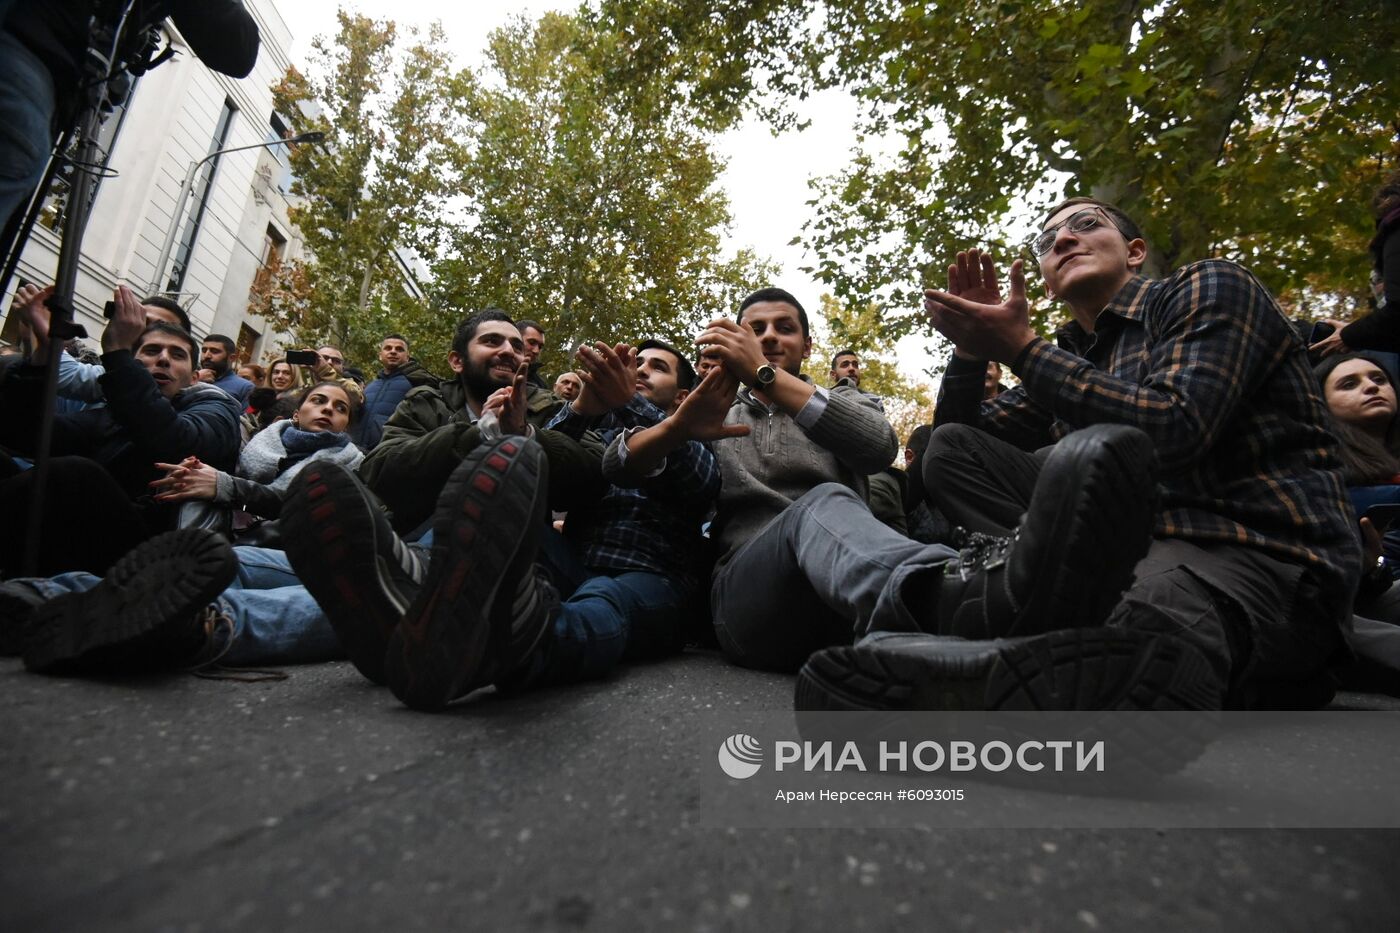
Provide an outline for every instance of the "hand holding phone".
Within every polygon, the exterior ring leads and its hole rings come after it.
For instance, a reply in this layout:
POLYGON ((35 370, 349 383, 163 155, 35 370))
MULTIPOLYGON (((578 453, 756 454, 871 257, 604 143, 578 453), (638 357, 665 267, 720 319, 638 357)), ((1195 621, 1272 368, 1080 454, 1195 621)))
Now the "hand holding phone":
POLYGON ((1375 504, 1366 509, 1363 517, 1369 520, 1371 524, 1379 533, 1384 534, 1395 520, 1400 517, 1400 503, 1375 504))

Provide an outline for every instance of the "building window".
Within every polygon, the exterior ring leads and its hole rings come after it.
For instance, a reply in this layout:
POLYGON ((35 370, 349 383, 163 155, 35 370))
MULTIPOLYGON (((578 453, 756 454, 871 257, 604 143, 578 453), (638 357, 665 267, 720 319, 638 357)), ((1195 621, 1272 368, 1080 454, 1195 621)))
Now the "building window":
POLYGON ((268 288, 269 282, 281 267, 285 254, 287 239, 270 223, 266 229, 261 259, 261 265, 255 276, 252 288, 253 293, 261 294, 268 288))
POLYGON ((261 336, 259 332, 255 330, 245 322, 241 324, 236 343, 236 356, 239 364, 251 362, 255 359, 255 351, 256 345, 261 336))
MULTIPOLYGON (((222 156, 215 156, 206 163, 194 187, 194 205, 177 250, 169 279, 165 290, 176 295, 182 290, 189 264, 211 193, 222 156)), ((208 155, 225 148, 237 109, 233 102, 226 99, 212 139, 208 155)))
MULTIPOLYGON (((277 187, 281 193, 286 194, 290 189, 292 178, 289 147, 284 145, 269 146, 269 151, 275 159, 279 167, 274 180, 277 187)), ((272 143, 288 139, 291 135, 283 119, 275 112, 271 115, 268 135, 265 142, 272 143)))

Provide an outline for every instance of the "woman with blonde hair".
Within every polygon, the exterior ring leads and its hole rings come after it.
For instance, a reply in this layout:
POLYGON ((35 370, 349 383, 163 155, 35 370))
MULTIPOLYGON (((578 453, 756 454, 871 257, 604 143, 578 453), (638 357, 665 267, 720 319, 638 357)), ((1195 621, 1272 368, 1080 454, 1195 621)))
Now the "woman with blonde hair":
POLYGON ((300 368, 291 363, 284 357, 271 365, 268 370, 265 387, 275 389, 279 395, 288 392, 294 392, 300 390, 304 384, 300 368))

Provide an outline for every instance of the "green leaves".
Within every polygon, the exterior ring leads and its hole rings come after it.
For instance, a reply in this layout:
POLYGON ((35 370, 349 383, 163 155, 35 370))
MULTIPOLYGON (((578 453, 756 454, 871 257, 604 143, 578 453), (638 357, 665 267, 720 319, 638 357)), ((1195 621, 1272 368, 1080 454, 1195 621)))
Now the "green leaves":
POLYGON ((465 310, 495 305, 545 325, 549 346, 543 366, 550 374, 570 365, 569 354, 581 340, 637 341, 654 335, 687 347, 706 320, 730 312, 738 297, 771 273, 769 267, 747 251, 726 259, 719 248, 719 232, 729 221, 728 206, 717 184, 722 165, 704 128, 709 118, 675 90, 675 73, 635 73, 625 86, 609 77, 632 64, 623 36, 599 31, 586 20, 549 13, 533 24, 520 18, 491 36, 491 63, 466 96, 473 119, 466 146, 454 166, 461 182, 461 211, 473 220, 453 230, 445 257, 434 266, 434 297, 441 306, 465 310))
MULTIPOLYGON (((337 36, 316 39, 310 75, 291 70, 274 90, 274 103, 294 134, 318 128, 328 134, 324 146, 298 146, 291 155, 297 204, 289 213, 304 237, 308 257, 264 274, 250 296, 250 310, 291 336, 294 345, 336 344, 351 361, 370 366, 383 333, 398 330, 411 340, 430 331, 428 307, 413 297, 418 287, 411 272, 413 254, 431 256, 441 235, 450 177, 446 168, 462 129, 461 88, 438 26, 423 34, 341 11, 337 36)), ((438 360, 423 361, 442 369, 438 360)))
MULTIPOLYGON (((961 247, 1005 241, 1061 195, 1089 193, 1117 201, 1148 231, 1158 272, 1210 255, 1245 261, 1284 301, 1342 312, 1366 281, 1367 201, 1383 174, 1400 160, 1395 144, 1400 85, 1393 77, 1400 22, 1381 0, 1055 0, 984 4, 851 0, 825 6, 819 14, 796 0, 777 2, 648 0, 644 22, 632 11, 636 0, 601 0, 602 15, 642 35, 650 22, 668 24, 671 60, 687 59, 687 36, 703 34, 714 83, 741 75, 728 89, 763 114, 782 109, 783 93, 839 85, 870 105, 857 133, 921 141, 895 156, 857 159, 836 175, 813 181, 817 200, 801 234, 814 256, 813 269, 843 302, 879 298, 894 307, 914 307, 918 290, 911 269, 939 267, 961 247), (725 22, 736 41, 728 43, 695 21, 703 16, 725 22)), ((891 338, 911 326, 897 315, 885 330, 891 338)))
POLYGON ((705 320, 730 311, 739 296, 772 274, 771 266, 746 250, 728 258, 719 249, 719 232, 729 221, 728 206, 716 183, 722 169, 708 129, 724 109, 701 105, 677 88, 694 75, 660 53, 651 67, 633 70, 641 48, 625 32, 602 30, 589 19, 550 13, 533 22, 519 16, 491 35, 481 74, 456 69, 446 54, 441 30, 402 33, 394 24, 343 14, 335 41, 319 40, 312 78, 291 72, 277 90, 278 111, 292 118, 297 131, 323 125, 333 137, 323 150, 302 150, 292 158, 303 205, 294 212, 314 258, 271 275, 251 299, 253 308, 300 343, 335 342, 354 360, 367 363, 384 332, 403 332, 421 362, 440 373, 456 322, 475 310, 492 305, 544 324, 550 348, 543 364, 549 373, 566 367, 573 347, 582 340, 635 340, 657 335, 685 347, 705 320), (420 281, 405 280, 404 265, 417 257, 428 272, 420 281))

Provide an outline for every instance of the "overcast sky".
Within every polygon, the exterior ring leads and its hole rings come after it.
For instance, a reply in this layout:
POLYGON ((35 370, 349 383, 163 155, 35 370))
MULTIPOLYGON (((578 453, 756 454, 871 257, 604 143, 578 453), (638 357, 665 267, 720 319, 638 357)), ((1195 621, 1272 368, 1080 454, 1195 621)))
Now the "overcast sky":
MULTIPOLYGON (((823 288, 799 268, 810 263, 799 248, 787 245, 809 214, 807 179, 835 172, 848 161, 855 108, 851 100, 839 91, 811 97, 802 113, 813 121, 806 131, 774 137, 766 126, 749 121, 720 139, 719 150, 729 163, 721 182, 730 202, 733 224, 728 237, 729 250, 749 246, 779 263, 783 270, 777 283, 791 291, 813 312, 823 288)), ((441 20, 454 56, 463 64, 479 65, 488 33, 514 15, 536 16, 548 10, 575 10, 577 3, 508 0, 475 0, 469 3, 448 3, 441 0, 356 0, 342 4, 334 0, 278 0, 279 11, 293 34, 292 58, 303 62, 312 36, 333 33, 337 8, 342 5, 377 18, 389 18, 404 25, 422 25, 441 20)), ((900 367, 907 375, 924 381, 923 369, 930 364, 921 337, 910 337, 899 343, 900 367)))

